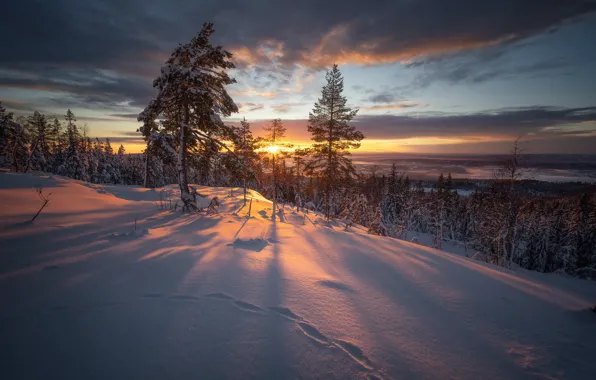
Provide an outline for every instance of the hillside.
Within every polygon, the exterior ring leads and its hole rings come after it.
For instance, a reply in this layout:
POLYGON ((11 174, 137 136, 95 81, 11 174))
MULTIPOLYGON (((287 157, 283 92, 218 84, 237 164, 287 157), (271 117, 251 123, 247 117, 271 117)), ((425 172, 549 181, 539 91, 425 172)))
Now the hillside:
POLYGON ((232 197, 229 188, 197 187, 202 194, 221 199, 219 214, 183 214, 159 207, 160 191, 130 186, 93 185, 60 177, 1 173, 0 180, 0 357, 3 379, 57 378, 62 379, 221 379, 232 378, 255 379, 590 379, 596 372, 596 314, 589 310, 596 302, 596 282, 523 271, 511 271, 411 243, 367 234, 363 229, 324 225, 318 216, 285 209, 285 222, 271 222, 272 203, 254 191, 250 219, 239 188, 232 197), (29 222, 41 204, 33 188, 42 185, 44 194, 51 193, 50 203, 33 223, 29 222))

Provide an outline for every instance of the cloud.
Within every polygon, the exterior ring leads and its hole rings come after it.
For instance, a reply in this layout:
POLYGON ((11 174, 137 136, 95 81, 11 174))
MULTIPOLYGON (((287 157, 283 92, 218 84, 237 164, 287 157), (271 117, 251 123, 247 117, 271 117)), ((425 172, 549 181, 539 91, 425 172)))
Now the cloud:
POLYGON ((528 108, 508 108, 468 114, 435 114, 391 115, 360 115, 356 120, 355 124, 363 133, 366 137, 380 139, 384 138, 447 137, 451 136, 466 137, 474 137, 481 136, 510 138, 525 134, 530 134, 555 137, 562 132, 568 135, 596 134, 596 124, 589 125, 596 122, 596 107, 570 108, 537 106, 528 108), (580 129, 571 129, 570 126, 583 125, 580 129))
POLYGON ((230 94, 233 95, 258 96, 257 97, 273 98, 277 95, 275 92, 265 91, 257 91, 253 89, 248 89, 250 90, 242 90, 231 91, 230 94))
POLYGON ((239 108, 239 112, 250 112, 262 109, 264 108, 264 105, 262 104, 248 103, 240 103, 238 104, 239 108))
POLYGON ((43 105, 48 107, 74 108, 79 106, 83 108, 120 109, 125 105, 129 106, 144 107, 155 92, 151 85, 150 81, 143 80, 133 76, 123 76, 114 72, 98 69, 79 69, 51 68, 39 65, 33 72, 21 68, 8 71, 0 71, 0 88, 34 90, 40 93, 44 92, 52 96, 45 96, 43 105))
POLYGON ((317 0, 307 0, 292 3, 291 11, 283 2, 272 0, 257 0, 247 3, 235 0, 229 2, 195 1, 175 6, 156 0, 105 0, 101 2, 82 2, 74 0, 56 0, 50 3, 33 0, 23 0, 6 5, 3 10, 4 17, 0 29, 1 35, 16 35, 3 41, 5 51, 12 53, 0 56, 0 64, 39 63, 70 64, 78 67, 89 64, 106 68, 124 67, 135 62, 138 69, 145 61, 162 62, 176 44, 190 39, 199 30, 201 21, 214 21, 217 28, 216 40, 236 53, 238 63, 253 64, 279 61, 326 68, 333 62, 346 63, 373 64, 470 49, 518 40, 547 31, 595 10, 596 4, 588 0, 545 0, 538 3, 534 0, 471 1, 467 0, 428 0, 406 1, 380 0, 374 4, 353 0, 329 0, 323 5, 317 0), (29 25, 26 31, 21 25, 29 25))
POLYGON ((370 106, 359 107, 360 110, 367 110, 371 111, 380 110, 386 110, 405 109, 422 106, 424 106, 424 104, 409 103, 400 103, 396 104, 386 104, 370 106))
MULTIPOLYGON (((458 0, 377 1, 373 4, 354 0, 308 0, 293 2, 290 11, 283 1, 269 0, 215 2, 204 0, 172 4, 157 0, 105 0, 100 2, 69 0, 40 1, 36 0, 11 1, 3 7, 3 20, 0 24, 0 35, 12 37, 3 39, 0 60, 0 86, 5 88, 39 90, 57 94, 51 106, 76 106, 99 109, 105 108, 116 109, 124 104, 135 107, 144 107, 153 94, 151 79, 158 75, 160 66, 178 44, 187 42, 198 32, 202 21, 214 21, 216 26, 215 42, 236 53, 237 72, 252 88, 234 91, 233 95, 273 98, 283 91, 304 91, 309 75, 334 63, 368 65, 414 60, 466 51, 476 51, 524 40, 547 32, 595 11, 596 2, 587 0, 522 0, 480 1, 458 0), (304 69, 304 78, 292 84, 290 77, 304 69)), ((510 73, 494 71, 470 75, 476 81, 510 73)), ((447 75, 453 78, 470 76, 454 69, 447 75)), ((539 67, 520 67, 534 73, 539 67)), ((422 83, 443 79, 421 78, 422 83)))
MULTIPOLYGON (((7 98, 0 98, 0 103, 6 108, 12 111, 23 112, 27 113, 31 113, 36 110, 33 108, 31 103, 20 100, 11 99, 7 98)), ((37 110, 40 111, 42 110, 37 110)))
POLYGON ((396 100, 396 96, 392 94, 382 93, 383 94, 378 94, 370 96, 368 100, 374 103, 390 103, 396 100))
POLYGON ((138 121, 137 120, 139 113, 122 113, 118 114, 110 114, 109 116, 121 118, 132 119, 134 119, 134 121, 138 121))
POLYGON ((405 64, 405 68, 418 69, 418 73, 410 83, 400 89, 426 88, 435 83, 442 82, 451 85, 463 83, 468 84, 476 84, 498 79, 513 79, 519 77, 536 77, 552 75, 553 72, 567 67, 571 64, 562 58, 554 58, 520 63, 508 61, 508 55, 503 48, 492 48, 488 50, 449 57, 445 57, 415 60, 405 64))
POLYGON ((303 106, 307 104, 308 103, 300 102, 295 102, 291 103, 288 103, 270 106, 270 108, 276 112, 282 113, 286 113, 290 111, 291 108, 296 107, 303 106))
MULTIPOLYGON (((554 139, 566 137, 596 136, 596 107, 572 108, 540 106, 525 108, 506 108, 466 114, 423 113, 400 115, 357 115, 352 124, 365 135, 366 139, 376 140, 391 139, 442 138, 481 142, 490 139, 499 139, 510 140, 523 135, 531 139, 554 139)), ((303 119, 283 120, 288 129, 288 140, 307 141, 311 138, 306 129, 309 120, 303 119)), ((271 120, 250 120, 256 135, 264 125, 268 124, 271 120)))

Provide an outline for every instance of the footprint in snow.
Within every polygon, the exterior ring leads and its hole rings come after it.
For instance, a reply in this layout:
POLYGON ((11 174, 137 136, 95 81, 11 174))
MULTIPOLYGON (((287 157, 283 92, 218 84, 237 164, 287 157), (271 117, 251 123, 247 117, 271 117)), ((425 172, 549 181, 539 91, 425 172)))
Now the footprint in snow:
POLYGON ((330 280, 322 280, 317 282, 318 285, 329 288, 333 289, 352 293, 356 291, 355 290, 349 286, 343 283, 330 280))
POLYGON ((368 370, 372 370, 372 364, 370 360, 366 357, 361 349, 357 346, 350 342, 338 339, 339 340, 335 340, 335 344, 339 347, 361 365, 368 370))
POLYGON ((327 345, 329 341, 327 337, 320 332, 313 326, 305 322, 298 322, 298 325, 301 330, 305 335, 313 340, 318 343, 325 345, 327 345))
POLYGON ((287 318, 295 321, 297 320, 301 320, 303 319, 299 316, 293 313, 290 309, 283 307, 270 307, 269 309, 274 312, 287 318))
POLYGON ((261 312, 262 310, 260 307, 250 303, 242 301, 236 300, 238 301, 234 301, 234 304, 241 309, 246 311, 255 312, 261 312))

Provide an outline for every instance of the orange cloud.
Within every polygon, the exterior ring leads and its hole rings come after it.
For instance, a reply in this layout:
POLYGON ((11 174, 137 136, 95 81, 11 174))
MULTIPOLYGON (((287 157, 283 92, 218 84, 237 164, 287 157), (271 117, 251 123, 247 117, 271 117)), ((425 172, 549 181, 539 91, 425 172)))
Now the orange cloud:
POLYGON ((282 58, 284 54, 284 44, 281 42, 273 40, 265 40, 261 42, 256 50, 252 50, 244 46, 240 46, 230 49, 234 56, 234 61, 249 66, 253 66, 267 61, 272 62, 282 58))
MULTIPOLYGON (((499 44, 514 39, 515 34, 492 40, 481 40, 472 35, 466 36, 457 36, 424 42, 414 46, 396 47, 391 49, 392 36, 378 38, 375 40, 364 42, 357 46, 349 48, 352 38, 349 24, 342 24, 334 27, 322 37, 318 43, 310 49, 306 49, 299 54, 297 62, 305 67, 321 68, 330 66, 335 63, 342 64, 373 65, 408 61, 421 56, 430 56, 475 49, 499 44)), ((264 40, 255 51, 243 46, 232 49, 236 61, 251 66, 262 64, 266 62, 272 63, 283 59, 286 54, 284 50, 285 46, 282 42, 271 40, 264 40)))
POLYGON ((349 49, 343 48, 350 42, 350 25, 340 25, 333 28, 322 37, 318 45, 311 50, 303 53, 301 63, 311 67, 328 67, 335 63, 340 64, 348 64, 371 65, 397 62, 410 60, 422 56, 430 56, 467 50, 494 45, 513 39, 516 36, 510 36, 490 41, 481 41, 473 36, 460 36, 423 43, 417 46, 402 48, 397 48, 392 51, 382 51, 382 46, 390 44, 391 37, 386 37, 360 44, 357 48, 349 49))
POLYGON ((262 91, 264 92, 257 91, 253 89, 248 89, 250 90, 238 91, 231 91, 232 96, 233 95, 238 95, 257 96, 269 98, 272 98, 278 95, 274 92, 262 91))
POLYGON ((289 111, 290 107, 290 105, 286 104, 282 104, 284 105, 271 106, 270 108, 277 112, 284 113, 289 111))

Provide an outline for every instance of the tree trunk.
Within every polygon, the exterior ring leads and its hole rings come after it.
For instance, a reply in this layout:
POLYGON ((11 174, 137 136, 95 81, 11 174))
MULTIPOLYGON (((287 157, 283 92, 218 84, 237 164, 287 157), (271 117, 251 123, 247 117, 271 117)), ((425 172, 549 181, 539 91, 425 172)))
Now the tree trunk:
POLYGON ((190 193, 188 185, 186 165, 186 131, 189 120, 189 112, 188 107, 185 107, 184 121, 180 129, 180 144, 177 165, 179 184, 181 195, 181 199, 184 203, 183 210, 197 209, 196 204, 194 204, 194 200, 190 193))
POLYGON ((38 146, 38 142, 36 141, 30 154, 27 160, 27 162, 25 168, 23 172, 26 173, 29 169, 31 161, 32 158, 36 151, 38 146))
POLYGON ((144 172, 143 187, 146 188, 148 187, 148 169, 149 163, 148 165, 149 155, 149 144, 148 142, 145 154, 145 165, 144 172))
POLYGON ((246 204, 247 200, 247 181, 245 177, 243 180, 243 185, 244 191, 243 189, 244 195, 243 193, 244 197, 244 204, 246 204))
POLYGON ((273 154, 272 165, 273 163, 273 184, 274 188, 273 195, 273 206, 272 221, 275 222, 277 213, 277 188, 276 169, 275 154, 273 154))

